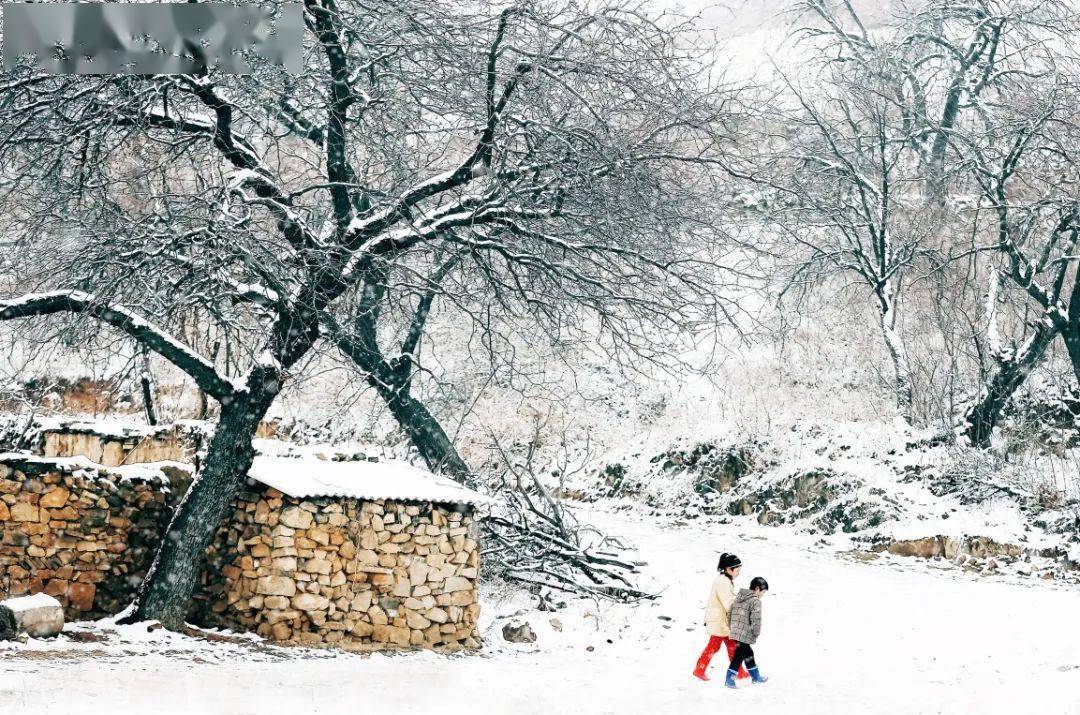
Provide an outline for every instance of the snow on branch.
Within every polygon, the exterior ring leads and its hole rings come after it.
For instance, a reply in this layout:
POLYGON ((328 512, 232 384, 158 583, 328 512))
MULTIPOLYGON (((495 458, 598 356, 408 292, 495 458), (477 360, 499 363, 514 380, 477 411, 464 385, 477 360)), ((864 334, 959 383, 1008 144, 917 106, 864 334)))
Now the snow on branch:
POLYGON ((229 396, 246 389, 218 373, 213 364, 158 326, 151 323, 124 307, 100 302, 93 295, 73 290, 61 290, 46 293, 28 294, 16 299, 0 302, 0 320, 8 320, 65 313, 73 313, 89 315, 126 333, 137 341, 161 355, 187 374, 205 391, 217 399, 229 396))

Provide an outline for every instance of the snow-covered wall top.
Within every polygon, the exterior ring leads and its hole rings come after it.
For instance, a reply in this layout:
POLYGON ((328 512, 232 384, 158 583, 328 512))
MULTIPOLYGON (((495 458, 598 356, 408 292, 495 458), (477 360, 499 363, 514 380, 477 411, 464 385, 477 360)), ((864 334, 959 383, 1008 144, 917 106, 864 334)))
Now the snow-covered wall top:
POLYGON ((249 473, 251 478, 293 497, 340 497, 370 500, 415 501, 476 506, 488 503, 489 498, 450 479, 401 461, 392 460, 377 462, 339 462, 310 458, 292 458, 261 455, 256 457, 249 473))

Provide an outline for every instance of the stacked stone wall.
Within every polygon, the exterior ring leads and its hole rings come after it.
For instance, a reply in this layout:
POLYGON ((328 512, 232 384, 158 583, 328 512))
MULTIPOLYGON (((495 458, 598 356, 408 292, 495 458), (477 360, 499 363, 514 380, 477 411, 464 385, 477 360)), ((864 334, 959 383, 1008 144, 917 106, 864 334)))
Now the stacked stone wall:
POLYGON ((41 453, 46 457, 69 457, 82 456, 105 467, 166 461, 191 462, 197 445, 195 436, 174 425, 155 430, 149 429, 145 433, 137 432, 129 434, 110 434, 84 430, 63 429, 47 430, 42 433, 41 453))
POLYGON ((141 470, 139 475, 94 468, 66 468, 42 459, 11 460, 0 465, 0 598, 43 592, 56 597, 64 606, 68 620, 97 618, 116 613, 129 603, 152 560, 171 512, 168 478, 150 470, 141 470))
POLYGON ((209 551, 203 586, 192 617, 203 624, 256 632, 273 640, 311 645, 330 645, 359 650, 418 647, 449 649, 479 646, 476 627, 479 610, 477 595, 479 552, 471 514, 428 503, 379 502, 332 498, 294 499, 268 487, 244 491, 238 498, 232 520, 221 528, 209 551))

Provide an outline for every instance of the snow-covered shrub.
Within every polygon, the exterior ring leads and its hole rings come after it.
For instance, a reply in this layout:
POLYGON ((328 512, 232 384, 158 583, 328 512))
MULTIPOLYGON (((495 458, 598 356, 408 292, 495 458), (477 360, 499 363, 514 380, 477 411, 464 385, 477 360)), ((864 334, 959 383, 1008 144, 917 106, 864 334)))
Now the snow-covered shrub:
POLYGON ((1080 387, 1041 383, 1019 393, 1005 407, 1002 431, 1012 451, 1017 451, 1030 444, 1034 444, 1049 452, 1060 454, 1071 448, 1080 446, 1080 387))
POLYGON ((764 445, 756 440, 726 440, 714 439, 673 446, 649 457, 608 463, 596 476, 596 487, 592 492, 593 496, 640 498, 649 505, 662 508, 692 509, 706 513, 717 511, 723 495, 756 470, 762 469, 767 462, 764 445))
POLYGON ((880 488, 868 487, 857 477, 830 469, 818 469, 814 468, 745 485, 737 491, 727 507, 731 515, 755 516, 761 524, 801 524, 815 531, 852 533, 872 528, 897 515, 901 510, 896 501, 880 488))

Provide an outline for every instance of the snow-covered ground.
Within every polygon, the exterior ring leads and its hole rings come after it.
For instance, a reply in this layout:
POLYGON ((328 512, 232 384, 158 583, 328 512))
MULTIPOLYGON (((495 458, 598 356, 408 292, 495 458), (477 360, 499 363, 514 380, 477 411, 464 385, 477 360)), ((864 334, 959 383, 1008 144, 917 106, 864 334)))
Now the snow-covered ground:
POLYGON ((443 712, 512 713, 680 713, 684 712, 839 713, 1080 713, 1080 594, 1073 586, 1012 575, 981 576, 931 562, 887 556, 863 563, 815 544, 812 537, 780 529, 706 522, 664 523, 633 513, 594 511, 586 516, 635 544, 648 582, 663 589, 658 600, 633 606, 575 602, 555 614, 522 609, 522 596, 488 593, 483 617, 486 645, 480 655, 446 656, 427 653, 364 656, 268 646, 218 643, 129 626, 110 634, 103 623, 89 629, 107 642, 33 641, 0 649, 0 713, 266 713, 443 712), (764 603, 764 630, 756 652, 770 683, 728 691, 722 683, 723 662, 714 660, 711 683, 698 682, 689 673, 704 643, 703 604, 720 550, 735 550, 744 561, 741 586, 755 575, 766 575, 774 589, 764 603), (499 635, 504 622, 527 619, 539 636, 536 644, 507 645, 499 635))

